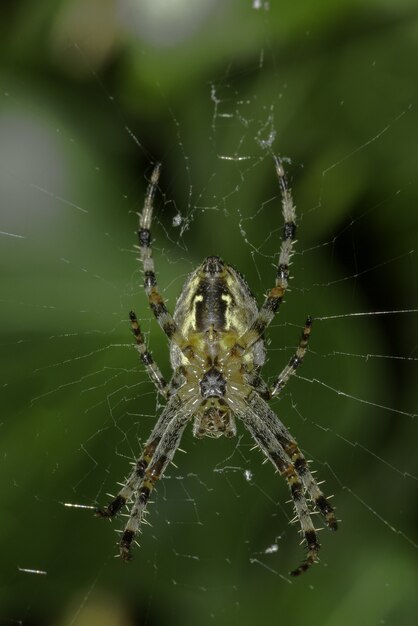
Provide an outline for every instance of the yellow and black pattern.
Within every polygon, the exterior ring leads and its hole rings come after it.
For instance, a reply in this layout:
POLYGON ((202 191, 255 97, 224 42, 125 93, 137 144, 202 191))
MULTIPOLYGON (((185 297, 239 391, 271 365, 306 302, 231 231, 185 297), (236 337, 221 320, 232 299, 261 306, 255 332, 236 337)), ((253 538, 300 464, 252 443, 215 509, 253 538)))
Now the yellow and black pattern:
POLYGON ((299 576, 318 560, 320 545, 312 520, 312 509, 317 509, 331 530, 337 530, 337 521, 333 508, 319 487, 298 444, 267 403, 271 398, 280 394, 304 360, 312 327, 312 317, 307 318, 294 355, 270 386, 260 375, 265 359, 264 333, 282 302, 289 283, 289 269, 296 233, 296 212, 281 161, 274 159, 281 195, 284 226, 277 267, 275 285, 268 293, 260 309, 243 276, 217 256, 207 257, 188 277, 171 316, 160 293, 157 283, 151 245, 151 225, 154 199, 160 177, 160 163, 154 167, 139 222, 138 234, 140 257, 144 273, 144 287, 151 309, 170 342, 170 358, 173 374, 170 381, 166 382, 146 346, 135 312, 128 314, 138 353, 158 391, 164 396, 167 402, 131 472, 117 495, 106 507, 97 510, 97 516, 112 519, 127 504, 131 505, 130 514, 119 544, 119 555, 126 561, 131 560, 133 544, 140 530, 151 494, 177 450, 184 430, 189 421, 193 421, 193 434, 197 437, 233 437, 237 434, 236 418, 240 419, 262 451, 287 482, 307 551, 305 559, 290 575, 299 576))

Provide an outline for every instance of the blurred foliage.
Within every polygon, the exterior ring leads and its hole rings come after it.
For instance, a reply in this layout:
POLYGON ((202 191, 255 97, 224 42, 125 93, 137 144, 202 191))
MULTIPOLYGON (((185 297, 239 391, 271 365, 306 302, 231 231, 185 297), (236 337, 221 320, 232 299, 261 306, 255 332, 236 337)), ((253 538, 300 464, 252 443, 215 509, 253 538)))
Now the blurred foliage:
POLYGON ((294 624, 410 626, 415 620, 416 557, 413 479, 415 453, 411 414, 416 414, 417 314, 345 318, 346 313, 416 309, 418 214, 416 210, 418 13, 415 2, 345 2, 333 0, 291 3, 202 0, 198 3, 134 0, 4 2, 0 10, 0 185, 2 216, 1 235, 2 291, 2 409, 1 617, 6 623, 41 624, 252 624, 262 619, 294 624), (168 376, 167 346, 146 308, 133 246, 136 221, 153 161, 162 160, 163 168, 154 232, 159 278, 171 308, 187 274, 206 254, 219 254, 243 271, 259 300, 273 280, 273 263, 279 244, 278 193, 271 152, 285 156, 299 215, 298 253, 294 256, 292 290, 271 332, 267 376, 273 376, 289 357, 306 315, 342 317, 317 321, 308 360, 282 400, 274 405, 315 465, 334 497, 343 526, 335 537, 323 532, 322 564, 291 585, 286 575, 301 557, 296 528, 287 525, 291 514, 286 488, 243 435, 239 442, 195 440, 186 433, 176 464, 159 488, 135 561, 126 568, 113 558, 116 527, 96 521, 90 511, 63 507, 64 501, 88 506, 106 500, 151 429, 158 405, 130 343, 126 311, 137 309, 157 361, 168 376), (47 571, 46 575, 21 572, 22 567, 47 571), (244 468, 254 477, 245 481, 244 468))

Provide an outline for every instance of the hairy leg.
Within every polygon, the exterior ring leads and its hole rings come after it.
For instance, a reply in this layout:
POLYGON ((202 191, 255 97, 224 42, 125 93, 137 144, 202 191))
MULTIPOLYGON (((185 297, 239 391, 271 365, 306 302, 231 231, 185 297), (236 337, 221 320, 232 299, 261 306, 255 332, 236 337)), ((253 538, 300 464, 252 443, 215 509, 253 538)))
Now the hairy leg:
POLYGON ((180 408, 179 413, 175 416, 167 426, 154 452, 147 468, 136 491, 136 498, 122 536, 120 543, 120 554, 123 559, 127 561, 131 560, 131 547, 137 533, 138 533, 148 501, 156 483, 162 476, 167 466, 172 459, 180 443, 183 432, 190 418, 190 411, 186 412, 180 408))
POLYGON ((309 469, 306 459, 300 450, 296 441, 287 429, 263 399, 253 390, 246 399, 247 404, 275 437, 292 463, 309 497, 325 520, 331 530, 337 530, 338 524, 333 508, 330 504, 318 485, 309 469))
POLYGON ((307 350, 308 343, 311 332, 312 324, 312 318, 308 317, 305 323, 296 351, 287 364, 270 387, 270 396, 271 398, 279 394, 287 384, 291 376, 295 374, 296 370, 302 363, 307 350))
POLYGON ((135 338, 137 351, 141 360, 144 364, 151 380, 155 385, 158 391, 166 398, 168 397, 169 389, 167 383, 163 377, 159 368, 153 359, 151 354, 147 349, 145 343, 135 312, 131 311, 129 314, 132 332, 135 338))
POLYGON ((307 554, 303 562, 291 572, 291 576, 297 576, 309 569, 317 560, 320 547, 316 531, 313 524, 307 501, 305 497, 303 485, 297 473, 294 465, 281 445, 263 420, 248 406, 239 412, 239 416, 262 451, 287 481, 294 504, 296 513, 307 548, 307 554))
POLYGON ((95 514, 99 517, 108 518, 113 518, 132 497, 133 493, 137 491, 144 477, 147 468, 154 454, 156 449, 168 427, 175 417, 181 406, 181 402, 177 396, 173 396, 164 409, 153 429, 144 447, 142 454, 135 462, 134 468, 128 477, 124 485, 120 490, 115 498, 104 508, 97 509, 95 514))
POLYGON ((279 308, 284 298, 285 293, 288 287, 289 277, 289 267, 296 235, 296 214, 291 192, 287 182, 283 166, 280 159, 276 157, 275 164, 281 193, 282 203, 282 210, 284 222, 282 240, 276 274, 275 286, 268 292, 265 300, 259 311, 258 315, 250 327, 238 341, 235 350, 239 348, 243 351, 248 350, 254 343, 260 339, 268 325, 270 324, 279 308))

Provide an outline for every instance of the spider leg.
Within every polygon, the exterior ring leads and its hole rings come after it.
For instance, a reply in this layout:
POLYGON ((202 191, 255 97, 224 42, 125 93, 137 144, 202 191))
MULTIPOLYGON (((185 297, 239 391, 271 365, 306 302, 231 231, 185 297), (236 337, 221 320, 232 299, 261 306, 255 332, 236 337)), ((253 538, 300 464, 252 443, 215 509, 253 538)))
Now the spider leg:
POLYGON ((121 557, 126 561, 131 560, 131 548, 135 537, 139 530, 150 495, 156 483, 163 474, 167 466, 172 459, 179 445, 184 430, 190 418, 191 411, 183 407, 167 426, 154 452, 147 468, 136 489, 137 493, 129 518, 124 530, 119 544, 121 557))
POLYGON ((284 298, 285 293, 288 287, 289 277, 289 267, 296 235, 296 214, 293 202, 291 191, 288 185, 284 169, 281 160, 275 157, 275 164, 281 193, 282 207, 282 211, 284 222, 282 239, 276 275, 275 286, 268 292, 264 302, 259 311, 258 315, 249 328, 239 339, 233 350, 238 346, 244 351, 249 349, 254 343, 260 339, 268 325, 270 324, 279 308, 284 298))
POLYGON ((312 474, 305 458, 299 448, 297 443, 283 424, 262 398, 253 390, 247 398, 247 402, 253 411, 274 436, 290 460, 308 495, 324 519, 331 530, 337 530, 338 526, 337 520, 333 508, 319 487, 312 474))
POLYGON ((144 272, 144 288, 148 298, 149 304, 160 326, 164 332, 170 339, 176 343, 181 343, 182 338, 174 319, 168 311, 159 290, 156 278, 154 261, 152 256, 151 239, 151 234, 150 230, 152 218, 154 198, 160 176, 161 164, 157 163, 154 167, 151 177, 151 180, 147 190, 142 213, 140 214, 138 236, 139 242, 140 258, 144 272))
POLYGON ((144 364, 147 370, 151 380, 155 385, 158 391, 166 398, 169 396, 169 390, 167 382, 164 379, 158 366, 153 359, 151 354, 147 349, 145 343, 135 312, 131 311, 129 314, 131 326, 131 329, 135 338, 137 351, 141 360, 144 364))
POLYGON ((270 399, 280 393, 286 385, 292 375, 295 374, 296 370, 302 363, 307 350, 308 343, 311 332, 312 324, 312 318, 309 316, 306 321, 300 338, 298 346, 294 354, 291 358, 288 363, 275 380, 270 388, 270 399))
MULTIPOLYGON (((299 520, 303 536, 306 542, 308 551, 304 561, 295 569, 291 572, 291 576, 297 576, 309 569, 317 560, 320 547, 316 531, 312 522, 311 515, 305 495, 303 486, 294 465, 276 438, 263 420, 248 406, 243 410, 240 405, 237 413, 262 451, 287 481, 295 507, 296 513, 299 520)), ((241 405, 240 400, 236 404, 241 405)))
POLYGON ((113 518, 132 497, 133 493, 137 491, 144 477, 147 468, 162 437, 168 426, 179 410, 181 403, 177 396, 172 396, 164 409, 144 447, 142 454, 136 461, 133 469, 122 488, 114 499, 104 508, 97 509, 95 513, 97 517, 108 518, 113 518))

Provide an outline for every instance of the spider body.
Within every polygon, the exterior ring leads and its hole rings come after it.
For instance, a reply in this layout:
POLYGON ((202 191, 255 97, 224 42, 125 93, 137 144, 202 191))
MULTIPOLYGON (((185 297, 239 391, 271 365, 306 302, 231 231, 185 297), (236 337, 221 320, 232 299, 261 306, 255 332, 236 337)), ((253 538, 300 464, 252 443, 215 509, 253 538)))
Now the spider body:
POLYGON ((188 347, 185 352, 173 343, 171 347, 171 364, 174 371, 180 370, 184 377, 184 384, 177 393, 185 400, 189 389, 200 389, 200 401, 194 414, 194 425, 193 432, 196 437, 207 436, 217 438, 223 435, 230 437, 236 435, 236 428, 233 412, 228 402, 234 389, 243 384, 245 372, 261 367, 265 357, 264 345, 261 338, 246 352, 243 359, 231 349, 237 345, 238 340, 250 326, 258 312, 255 300, 245 280, 233 267, 226 264, 218 257, 208 257, 187 279, 175 308, 173 317, 188 347))
POLYGON ((131 326, 139 355, 156 387, 167 401, 131 473, 116 497, 104 508, 97 511, 99 517, 113 518, 130 500, 134 502, 119 545, 121 558, 131 560, 132 545, 140 527, 149 499, 156 483, 160 479, 178 447, 185 427, 192 420, 195 437, 232 437, 237 433, 236 418, 241 421, 263 453, 287 482, 308 552, 302 564, 290 573, 294 576, 301 574, 317 561, 320 545, 312 522, 310 506, 315 507, 331 530, 337 530, 337 521, 332 507, 315 480, 295 440, 266 402, 280 393, 302 362, 306 352, 312 324, 310 316, 306 321, 295 354, 270 386, 261 378, 261 369, 265 359, 264 332, 273 319, 282 302, 288 285, 290 260, 296 235, 295 209, 280 160, 275 160, 281 193, 284 224, 275 284, 267 294, 260 309, 245 280, 238 271, 215 256, 208 257, 187 279, 171 316, 159 291, 152 256, 150 230, 154 197, 159 178, 160 164, 154 167, 140 220, 138 235, 140 256, 144 272, 144 286, 150 306, 160 326, 170 340, 170 357, 173 375, 167 384, 146 346, 135 313, 130 313, 131 326))

